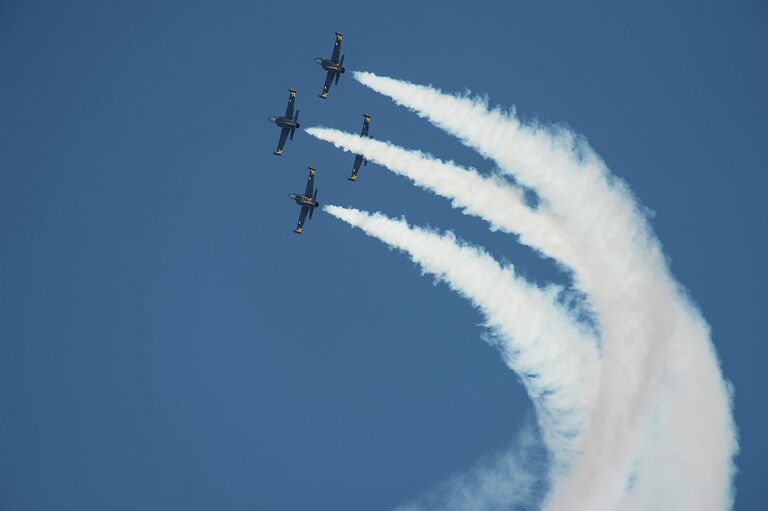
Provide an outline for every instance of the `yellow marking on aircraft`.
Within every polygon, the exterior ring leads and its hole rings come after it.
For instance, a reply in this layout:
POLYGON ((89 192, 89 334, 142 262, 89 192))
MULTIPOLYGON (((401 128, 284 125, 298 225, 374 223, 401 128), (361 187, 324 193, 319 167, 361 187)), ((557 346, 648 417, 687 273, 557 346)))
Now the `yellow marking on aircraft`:
POLYGON ((283 150, 281 149, 279 149, 275 152, 278 154, 282 154, 283 150))
POLYGON ((294 97, 296 96, 296 91, 290 91, 291 96, 295 96, 294 97))

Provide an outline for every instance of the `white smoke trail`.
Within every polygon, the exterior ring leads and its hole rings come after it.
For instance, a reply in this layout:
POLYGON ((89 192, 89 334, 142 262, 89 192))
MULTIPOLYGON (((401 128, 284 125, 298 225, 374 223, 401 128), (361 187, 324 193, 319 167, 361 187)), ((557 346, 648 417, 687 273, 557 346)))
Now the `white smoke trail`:
POLYGON ((407 151, 388 143, 366 139, 334 130, 311 128, 307 131, 312 135, 365 156, 375 162, 382 163, 393 170, 410 178, 416 183, 453 200, 455 206, 464 207, 466 211, 478 215, 504 230, 519 233, 523 242, 537 248, 575 270, 577 280, 581 280, 595 271, 600 272, 601 268, 584 267, 586 262, 594 263, 597 259, 588 251, 576 251, 574 245, 578 245, 577 240, 571 240, 563 233, 560 221, 549 216, 543 211, 532 211, 524 204, 520 192, 501 180, 484 178, 476 172, 463 169, 452 163, 446 163, 414 151, 407 151))
POLYGON ((419 151, 407 150, 387 142, 362 137, 333 129, 313 127, 306 130, 308 134, 350 152, 363 155, 368 159, 412 180, 416 184, 451 200, 454 207, 460 208, 467 214, 477 216, 489 222, 493 229, 517 234, 521 242, 554 259, 568 269, 582 267, 578 252, 573 246, 575 240, 562 230, 559 222, 543 207, 533 211, 526 203, 521 189, 513 186, 498 176, 484 177, 474 169, 465 169, 452 162, 445 162, 419 151))
POLYGON ((569 476, 558 481, 547 505, 548 509, 725 509, 731 506, 730 482, 733 470, 732 459, 737 447, 728 390, 723 381, 704 320, 669 273, 661 248, 625 184, 612 177, 600 159, 579 139, 565 130, 550 130, 522 124, 512 114, 487 108, 487 101, 447 95, 435 89, 365 73, 354 74, 359 81, 420 114, 495 161, 521 183, 536 190, 565 232, 579 241, 584 268, 574 268, 575 284, 587 294, 599 319, 601 334, 600 392, 591 406, 592 414, 581 444, 582 452, 569 476))
POLYGON ((522 430, 517 434, 512 445, 502 453, 481 461, 465 473, 455 475, 432 490, 399 507, 394 511, 422 511, 430 509, 438 509, 442 511, 488 511, 533 509, 540 501, 545 490, 542 480, 534 474, 542 474, 546 469, 546 455, 542 451, 539 440, 536 436, 535 429, 530 423, 526 423, 522 430))
POLYGON ((458 242, 451 233, 441 234, 410 226, 403 220, 394 220, 378 213, 371 215, 362 211, 329 205, 325 211, 393 247, 406 252, 427 272, 434 275, 471 301, 486 316, 487 324, 503 341, 502 350, 506 363, 519 374, 535 404, 544 440, 555 455, 555 464, 566 465, 578 447, 573 442, 584 425, 584 413, 594 396, 597 355, 595 342, 557 303, 558 288, 554 286, 541 290, 515 275, 512 267, 503 267, 484 251, 458 242))

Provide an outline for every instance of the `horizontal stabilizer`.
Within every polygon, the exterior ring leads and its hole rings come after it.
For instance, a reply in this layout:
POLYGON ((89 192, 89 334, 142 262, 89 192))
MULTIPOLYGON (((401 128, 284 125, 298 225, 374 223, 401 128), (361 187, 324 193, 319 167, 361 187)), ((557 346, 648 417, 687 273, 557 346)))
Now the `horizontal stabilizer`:
POLYGON ((315 188, 313 196, 312 198, 314 206, 310 207, 309 214, 309 218, 311 221, 314 210, 318 203, 317 204, 316 197, 317 199, 319 189, 315 188))

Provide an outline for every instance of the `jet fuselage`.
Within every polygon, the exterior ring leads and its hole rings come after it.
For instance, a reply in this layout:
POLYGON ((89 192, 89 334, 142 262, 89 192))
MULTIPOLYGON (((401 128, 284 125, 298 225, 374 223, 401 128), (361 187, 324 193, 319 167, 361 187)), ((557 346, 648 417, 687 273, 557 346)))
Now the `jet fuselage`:
POLYGON ((319 57, 315 59, 315 62, 321 66, 324 70, 329 71, 340 73, 345 73, 345 68, 339 63, 335 63, 329 59, 324 59, 319 57))
POLYGON ((302 206, 315 207, 319 207, 319 202, 315 201, 310 197, 307 197, 301 194, 290 193, 289 198, 294 201, 299 205, 302 206))
POLYGON ((283 116, 271 116, 267 119, 271 122, 281 128, 295 129, 300 127, 300 123, 293 119, 283 116))

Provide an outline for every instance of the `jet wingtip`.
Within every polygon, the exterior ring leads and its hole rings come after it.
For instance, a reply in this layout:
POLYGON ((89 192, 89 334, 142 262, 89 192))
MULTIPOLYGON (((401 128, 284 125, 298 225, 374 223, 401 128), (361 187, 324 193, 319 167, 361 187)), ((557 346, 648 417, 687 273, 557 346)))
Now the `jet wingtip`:
POLYGON ((275 151, 273 154, 273 155, 280 156, 284 153, 281 151, 275 151))
POLYGON ((298 229, 294 229, 293 232, 297 234, 301 234, 302 230, 301 228, 296 228, 298 229))
POLYGON ((348 180, 354 182, 357 180, 357 176, 352 176, 348 177, 348 180))

